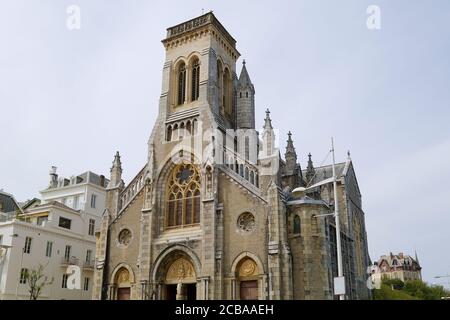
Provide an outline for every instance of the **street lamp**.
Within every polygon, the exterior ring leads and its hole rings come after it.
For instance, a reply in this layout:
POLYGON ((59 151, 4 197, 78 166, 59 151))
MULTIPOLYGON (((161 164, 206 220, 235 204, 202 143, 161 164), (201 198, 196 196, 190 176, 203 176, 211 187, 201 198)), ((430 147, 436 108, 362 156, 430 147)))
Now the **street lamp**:
MULTIPOLYGON (((333 163, 332 166, 333 177, 329 179, 324 180, 316 184, 309 187, 298 187, 291 192, 295 195, 298 194, 304 194, 308 190, 328 183, 333 181, 334 197, 334 213, 328 215, 332 215, 335 217, 336 231, 337 260, 338 270, 338 277, 334 277, 334 289, 340 300, 345 300, 345 278, 343 274, 342 258, 341 235, 340 229, 339 208, 339 204, 337 194, 337 179, 335 166, 335 162, 334 143, 333 138, 331 138, 331 150, 333 163)), ((319 216, 325 216, 324 214, 319 216)))

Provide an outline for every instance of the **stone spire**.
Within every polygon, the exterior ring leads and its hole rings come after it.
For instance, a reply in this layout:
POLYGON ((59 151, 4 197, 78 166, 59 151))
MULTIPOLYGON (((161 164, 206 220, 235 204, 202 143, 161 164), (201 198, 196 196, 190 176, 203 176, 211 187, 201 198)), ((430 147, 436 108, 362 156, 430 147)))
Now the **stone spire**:
POLYGON ((112 188, 116 187, 120 185, 122 181, 121 174, 122 176, 122 170, 120 156, 119 151, 117 151, 114 158, 113 164, 110 171, 110 181, 108 187, 108 188, 112 188))
POLYGON ((308 164, 306 174, 307 183, 308 185, 311 184, 312 181, 311 181, 315 174, 315 171, 312 159, 311 158, 311 153, 309 153, 308 156, 308 164))
POLYGON ((244 59, 243 61, 243 64, 241 72, 239 78, 239 87, 244 88, 248 88, 252 90, 254 94, 254 87, 252 83, 246 67, 246 63, 244 59))
POLYGON ((417 253, 416 249, 415 252, 415 261, 416 261, 418 265, 420 265, 417 253))
POLYGON ((286 168, 288 171, 292 171, 296 169, 297 165, 297 156, 293 142, 292 138, 292 134, 289 130, 288 135, 288 137, 285 155, 286 164, 286 168))
POLYGON ((272 155, 273 155, 275 146, 275 136, 271 121, 269 109, 267 107, 266 112, 265 122, 264 124, 262 138, 263 142, 262 146, 263 156, 268 157, 272 155))
POLYGON ((245 61, 244 59, 242 69, 237 84, 236 99, 237 103, 236 107, 237 115, 237 128, 242 129, 255 129, 255 90, 247 70, 245 61))
POLYGON ((270 110, 267 108, 265 112, 266 114, 264 128, 264 130, 271 130, 273 129, 270 116, 270 110))

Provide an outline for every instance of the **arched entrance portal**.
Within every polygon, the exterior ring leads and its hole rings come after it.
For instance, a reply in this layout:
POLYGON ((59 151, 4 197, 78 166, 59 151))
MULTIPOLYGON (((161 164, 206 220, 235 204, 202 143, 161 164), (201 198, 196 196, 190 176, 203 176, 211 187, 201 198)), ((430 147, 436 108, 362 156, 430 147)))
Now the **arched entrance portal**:
POLYGON ((130 274, 128 270, 123 267, 118 270, 116 275, 117 291, 117 300, 130 300, 131 292, 130 274))
POLYGON ((191 249, 184 245, 176 244, 165 249, 155 261, 152 273, 152 278, 154 285, 154 293, 155 299, 162 300, 169 299, 190 300, 194 300, 208 295, 202 294, 204 290, 200 290, 201 283, 198 277, 201 273, 201 263, 197 256, 191 249))
POLYGON ((197 287, 196 275, 194 267, 190 260, 186 257, 179 257, 171 263, 167 269, 164 281, 164 298, 167 300, 196 300, 196 285, 197 287))
POLYGON ((253 259, 246 257, 238 264, 237 268, 239 288, 239 298, 242 300, 258 300, 258 286, 259 272, 258 267, 256 263, 253 259))

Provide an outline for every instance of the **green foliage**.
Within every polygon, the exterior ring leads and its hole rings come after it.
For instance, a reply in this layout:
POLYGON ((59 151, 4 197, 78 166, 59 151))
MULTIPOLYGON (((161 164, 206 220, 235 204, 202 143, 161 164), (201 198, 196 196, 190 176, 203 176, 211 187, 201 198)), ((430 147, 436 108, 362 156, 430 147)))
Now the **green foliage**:
POLYGON ((439 300, 443 297, 450 296, 450 292, 446 291, 443 286, 437 285, 430 285, 420 280, 416 280, 406 281, 404 284, 401 280, 395 279, 383 279, 382 284, 380 289, 374 289, 374 300, 439 300))
POLYGON ((375 289, 374 292, 374 299, 377 300, 417 300, 417 298, 406 293, 400 290, 398 290, 392 289, 391 285, 388 285, 383 283, 380 289, 375 289))
POLYGON ((424 282, 420 280, 413 280, 411 281, 407 281, 403 290, 409 294, 419 298, 423 300, 438 300, 450 294, 446 291, 443 286, 439 285, 429 285, 424 282))
POLYGON ((383 283, 387 285, 396 290, 402 290, 404 287, 404 282, 399 279, 383 279, 383 283))
POLYGON ((41 293, 43 288, 47 285, 51 285, 53 283, 53 279, 47 281, 47 277, 43 274, 45 267, 39 264, 38 268, 32 269, 27 271, 25 275, 26 280, 29 286, 30 300, 37 300, 41 293))

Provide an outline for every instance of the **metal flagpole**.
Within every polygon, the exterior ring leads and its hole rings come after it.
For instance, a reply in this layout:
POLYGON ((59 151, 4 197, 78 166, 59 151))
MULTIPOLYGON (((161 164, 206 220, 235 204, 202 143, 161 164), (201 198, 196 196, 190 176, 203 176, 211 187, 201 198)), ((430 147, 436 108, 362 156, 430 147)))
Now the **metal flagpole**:
MULTIPOLYGON (((332 168, 333 174, 334 204, 335 210, 334 217, 335 215, 336 233, 337 259, 338 269, 338 279, 334 279, 335 283, 336 283, 336 280, 340 281, 341 287, 338 293, 340 300, 345 300, 345 279, 343 275, 342 257, 341 236, 340 228, 339 209, 339 205, 337 191, 337 179, 335 166, 335 162, 334 143, 333 138, 331 138, 332 148, 332 156, 333 164, 332 168)), ((335 288, 336 291, 336 284, 335 288)))

